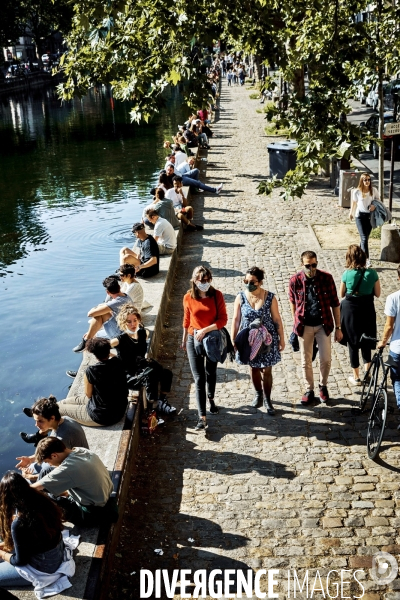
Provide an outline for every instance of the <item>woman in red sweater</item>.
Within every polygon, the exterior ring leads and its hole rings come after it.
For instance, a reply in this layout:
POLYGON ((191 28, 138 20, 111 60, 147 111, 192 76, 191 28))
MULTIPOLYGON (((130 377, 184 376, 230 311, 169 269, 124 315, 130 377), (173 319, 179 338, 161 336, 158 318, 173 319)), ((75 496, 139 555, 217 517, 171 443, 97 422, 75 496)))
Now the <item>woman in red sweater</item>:
POLYGON ((226 326, 228 320, 224 298, 222 293, 211 286, 212 276, 211 272, 207 267, 199 266, 194 269, 191 281, 191 288, 185 295, 183 301, 184 311, 182 348, 187 351, 190 365, 195 382, 199 419, 195 430, 207 429, 206 416, 206 385, 207 387, 207 394, 210 404, 211 415, 219 412, 214 400, 216 382, 217 362, 210 361, 206 355, 198 355, 195 350, 194 335, 199 343, 208 332, 221 329, 226 326))

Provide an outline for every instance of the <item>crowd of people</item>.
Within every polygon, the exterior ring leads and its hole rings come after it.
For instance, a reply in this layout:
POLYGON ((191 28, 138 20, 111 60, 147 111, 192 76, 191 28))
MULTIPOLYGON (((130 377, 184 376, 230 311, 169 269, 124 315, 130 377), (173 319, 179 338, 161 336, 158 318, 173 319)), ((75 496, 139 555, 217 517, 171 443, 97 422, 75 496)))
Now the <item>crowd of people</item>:
MULTIPOLYGON (((136 242, 132 248, 122 248, 119 255, 119 270, 103 279, 106 300, 88 311, 89 327, 73 352, 89 352, 93 357, 83 376, 84 392, 58 401, 54 396, 44 397, 22 410, 37 428, 35 433, 21 432, 22 440, 35 446, 35 453, 17 457, 20 473, 8 471, 0 481, 0 527, 3 541, 0 547, 0 587, 26 586, 45 587, 52 584, 71 570, 73 539, 70 544, 63 533, 64 520, 86 528, 118 520, 118 509, 109 472, 101 460, 89 447, 84 428, 114 425, 124 418, 130 395, 144 384, 148 413, 155 411, 159 418, 177 413, 168 400, 174 373, 148 356, 148 333, 142 322, 142 311, 148 306, 140 280, 155 277, 160 271, 160 256, 172 254, 176 248, 177 230, 181 225, 188 234, 203 229, 195 220, 195 212, 182 189, 187 185, 195 192, 220 193, 223 184, 213 187, 201 183, 192 150, 197 147, 207 148, 214 135, 211 125, 210 110, 216 98, 216 90, 210 106, 192 114, 170 141, 163 142, 169 153, 156 185, 151 191, 153 201, 143 210, 142 219, 131 227, 136 242)), ((194 269, 188 290, 183 299, 183 332, 181 348, 186 351, 194 380, 198 415, 195 430, 208 429, 207 413, 218 414, 222 404, 216 400, 217 366, 229 357, 240 365, 248 365, 254 391, 253 408, 264 407, 271 417, 276 414, 272 399, 274 365, 280 362, 285 345, 284 329, 276 296, 264 287, 265 273, 259 266, 248 267, 243 280, 243 288, 236 296, 230 334, 227 329, 228 318, 224 295, 212 285, 212 270, 201 264, 194 269)), ((373 299, 381 294, 379 276, 369 263, 366 216, 377 196, 363 173, 351 210, 361 234, 361 246, 349 245, 339 292, 341 304, 332 274, 318 269, 317 253, 308 249, 301 254, 299 271, 288 281, 288 296, 293 319, 293 329, 289 341, 294 352, 300 351, 304 388, 300 403, 309 406, 316 398, 313 361, 319 354, 318 396, 321 403, 329 403, 328 379, 331 367, 331 338, 347 346, 352 373, 348 381, 354 386, 362 385, 359 351, 367 373, 371 359, 372 342, 362 341, 362 334, 376 338, 376 316, 373 299)), ((390 353, 400 365, 400 294, 400 290, 387 298, 385 312, 387 318, 380 346, 390 343, 390 353)), ((210 84, 216 87, 219 77, 236 71, 240 82, 241 60, 228 55, 214 62, 208 74, 210 84)), ((392 374, 397 403, 400 408, 400 366, 392 374)), ((67 371, 69 377, 76 378, 77 372, 67 371)))
MULTIPOLYGON (((194 221, 194 209, 189 203, 182 186, 189 186, 193 193, 205 192, 219 194, 223 185, 209 186, 200 181, 200 171, 195 167, 194 148, 209 148, 213 133, 211 126, 211 112, 215 105, 221 66, 216 61, 207 72, 207 82, 210 92, 210 104, 191 115, 169 142, 163 143, 169 152, 156 184, 151 191, 152 201, 144 210, 141 221, 131 226, 135 241, 133 248, 122 248, 119 254, 119 269, 102 280, 107 299, 88 311, 89 324, 74 352, 88 352, 92 357, 84 373, 82 392, 57 401, 54 396, 41 398, 22 410, 36 428, 36 432, 21 432, 22 439, 36 448, 34 453, 17 457, 17 472, 8 471, 0 481, 0 528, 3 541, 0 545, 0 588, 33 585, 36 591, 50 595, 71 586, 65 576, 74 572, 72 550, 78 542, 63 533, 63 523, 67 521, 82 527, 90 527, 115 522, 118 518, 118 509, 109 472, 98 455, 90 449, 84 427, 103 427, 116 424, 124 418, 129 401, 136 402, 138 389, 145 388, 145 415, 155 415, 160 424, 165 416, 173 416, 177 410, 167 401, 174 373, 155 360, 148 357, 148 332, 142 323, 142 311, 150 306, 145 299, 141 278, 150 280, 160 272, 160 256, 173 254, 177 243, 177 229, 182 226, 188 234, 204 228, 194 221)), ((78 372, 67 371, 68 377, 75 378, 78 372)))

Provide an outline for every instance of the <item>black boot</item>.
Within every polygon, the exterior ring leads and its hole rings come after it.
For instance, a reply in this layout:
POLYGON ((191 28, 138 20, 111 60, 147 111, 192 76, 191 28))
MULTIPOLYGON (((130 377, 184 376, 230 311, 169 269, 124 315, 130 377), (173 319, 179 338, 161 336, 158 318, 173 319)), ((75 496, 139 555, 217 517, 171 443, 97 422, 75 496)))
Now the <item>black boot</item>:
POLYGON ((39 433, 41 432, 38 432, 34 434, 29 434, 24 432, 20 432, 20 436, 23 440, 24 442, 35 445, 35 448, 40 441, 40 440, 47 436, 47 432, 44 436, 39 433))
POLYGON ((267 413, 272 416, 275 415, 275 410, 272 404, 270 399, 266 397, 264 397, 264 406, 267 410, 267 413))
POLYGON ((256 391, 254 398, 251 404, 252 407, 254 407, 258 408, 262 406, 263 398, 263 392, 261 391, 256 391))

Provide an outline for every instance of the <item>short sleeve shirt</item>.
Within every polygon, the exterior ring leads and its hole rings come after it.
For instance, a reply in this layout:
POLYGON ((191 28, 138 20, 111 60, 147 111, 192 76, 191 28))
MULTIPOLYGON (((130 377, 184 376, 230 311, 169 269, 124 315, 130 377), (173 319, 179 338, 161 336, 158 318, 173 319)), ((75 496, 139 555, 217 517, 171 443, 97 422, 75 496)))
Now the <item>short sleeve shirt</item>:
POLYGON ((400 290, 390 295, 386 298, 385 309, 385 315, 391 317, 395 317, 394 328, 391 339, 390 346, 390 350, 396 354, 400 354, 400 290))
POLYGON ((69 417, 65 416, 62 417, 63 421, 56 430, 52 430, 49 434, 49 437, 56 437, 63 441, 66 447, 70 449, 77 447, 89 448, 85 433, 81 425, 69 417))
POLYGON ((93 384, 93 393, 87 405, 87 411, 91 419, 100 425, 106 426, 114 424, 121 420, 125 413, 127 405, 128 390, 125 372, 121 362, 118 358, 114 357, 104 361, 100 361, 86 369, 86 376, 90 384, 93 384))
POLYGON ((156 222, 154 229, 154 236, 158 237, 158 243, 163 244, 167 248, 172 249, 176 247, 176 235, 172 226, 166 219, 159 217, 156 222))
MULTIPOLYGON (((370 269, 365 269, 364 273, 357 295, 361 296, 370 295, 373 293, 375 283, 379 278, 377 271, 374 269, 368 268, 370 269)), ((346 284, 346 294, 352 294, 357 285, 362 273, 361 269, 349 269, 343 272, 341 281, 346 284)))
POLYGON ((139 246, 141 264, 145 263, 153 257, 157 257, 157 263, 148 268, 141 270, 138 274, 143 277, 150 277, 159 273, 159 249, 157 243, 152 236, 148 236, 145 240, 139 240, 138 248, 139 246))
POLYGON ((57 496, 68 490, 69 494, 75 501, 84 506, 104 506, 108 500, 113 488, 112 482, 109 474, 105 466, 97 455, 87 449, 76 447, 67 457, 63 462, 44 477, 40 481, 47 491, 57 496))

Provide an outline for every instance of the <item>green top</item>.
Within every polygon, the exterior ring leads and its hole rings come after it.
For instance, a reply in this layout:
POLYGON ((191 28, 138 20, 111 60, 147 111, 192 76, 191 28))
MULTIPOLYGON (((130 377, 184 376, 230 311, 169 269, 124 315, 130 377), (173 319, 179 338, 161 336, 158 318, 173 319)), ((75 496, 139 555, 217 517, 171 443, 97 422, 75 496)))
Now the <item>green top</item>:
MULTIPOLYGON (((369 295, 373 293, 374 286, 379 277, 376 269, 369 268, 365 269, 362 281, 357 294, 360 296, 369 295)), ((356 287, 360 277, 361 277, 361 269, 349 269, 343 272, 342 278, 342 282, 346 284, 346 294, 352 294, 355 287, 356 287)))

